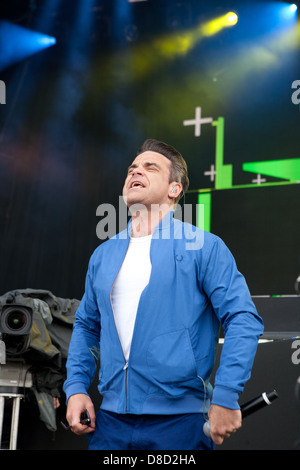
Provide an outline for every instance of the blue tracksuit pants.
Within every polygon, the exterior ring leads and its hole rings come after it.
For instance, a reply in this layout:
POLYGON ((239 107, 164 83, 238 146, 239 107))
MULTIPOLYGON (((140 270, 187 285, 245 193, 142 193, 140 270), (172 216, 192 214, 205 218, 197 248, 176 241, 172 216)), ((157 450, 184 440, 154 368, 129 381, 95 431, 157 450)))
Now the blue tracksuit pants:
POLYGON ((96 420, 96 428, 95 432, 88 435, 89 445, 89 450, 214 450, 214 444, 212 440, 206 437, 203 432, 204 416, 200 413, 161 416, 153 415, 122 415, 102 410, 97 413, 96 420))

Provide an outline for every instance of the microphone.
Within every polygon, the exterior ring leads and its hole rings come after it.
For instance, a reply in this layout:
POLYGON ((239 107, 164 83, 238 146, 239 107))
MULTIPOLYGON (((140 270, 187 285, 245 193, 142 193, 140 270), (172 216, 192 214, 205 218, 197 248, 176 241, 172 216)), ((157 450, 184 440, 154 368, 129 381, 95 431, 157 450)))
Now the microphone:
MULTIPOLYGON (((259 396, 249 401, 242 405, 241 404, 241 408, 242 418, 244 418, 255 412, 260 409, 271 404, 278 396, 276 390, 271 391, 273 392, 267 393, 263 393, 259 396)), ((210 437, 210 432, 209 421, 205 422, 203 428, 204 434, 208 437, 210 437)))

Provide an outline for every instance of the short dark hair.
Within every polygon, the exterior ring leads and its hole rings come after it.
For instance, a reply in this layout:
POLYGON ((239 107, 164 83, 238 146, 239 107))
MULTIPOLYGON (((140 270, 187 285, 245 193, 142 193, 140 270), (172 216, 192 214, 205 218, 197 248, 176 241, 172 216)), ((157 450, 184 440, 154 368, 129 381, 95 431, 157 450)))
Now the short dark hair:
POLYGON ((161 154, 167 158, 171 161, 170 174, 169 182, 176 181, 182 184, 182 190, 178 197, 175 199, 176 204, 180 199, 186 192, 189 186, 189 181, 186 161, 184 159, 180 153, 175 148, 168 144, 164 142, 153 139, 147 139, 138 150, 137 156, 146 151, 151 151, 156 152, 161 154))

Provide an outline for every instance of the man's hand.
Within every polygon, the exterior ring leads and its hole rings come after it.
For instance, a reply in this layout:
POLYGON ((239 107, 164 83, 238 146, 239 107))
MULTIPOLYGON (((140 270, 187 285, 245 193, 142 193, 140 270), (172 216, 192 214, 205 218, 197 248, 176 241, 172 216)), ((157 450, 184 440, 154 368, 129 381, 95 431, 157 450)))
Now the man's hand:
POLYGON ((95 431, 95 413, 93 404, 89 396, 85 394, 75 394, 70 397, 68 401, 66 417, 71 429, 74 433, 79 435, 89 433, 95 431), (89 426, 81 424, 80 421, 80 414, 86 410, 87 410, 89 414, 91 421, 89 426))
POLYGON ((224 438, 231 437, 229 436, 242 426, 242 422, 241 410, 234 410, 230 409, 220 406, 212 404, 208 414, 209 418, 210 430, 211 437, 215 444, 220 445, 224 442, 224 438))

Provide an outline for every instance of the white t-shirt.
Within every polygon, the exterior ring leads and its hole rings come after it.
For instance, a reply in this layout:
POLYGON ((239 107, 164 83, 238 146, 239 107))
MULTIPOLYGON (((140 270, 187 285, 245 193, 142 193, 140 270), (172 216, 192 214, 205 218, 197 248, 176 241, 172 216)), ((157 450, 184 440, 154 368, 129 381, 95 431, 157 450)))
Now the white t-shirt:
POLYGON ((150 251, 150 247, 152 235, 142 237, 131 237, 126 255, 113 286, 111 299, 115 322, 118 333, 126 361, 128 361, 138 305, 141 293, 149 282, 151 272, 150 251))

